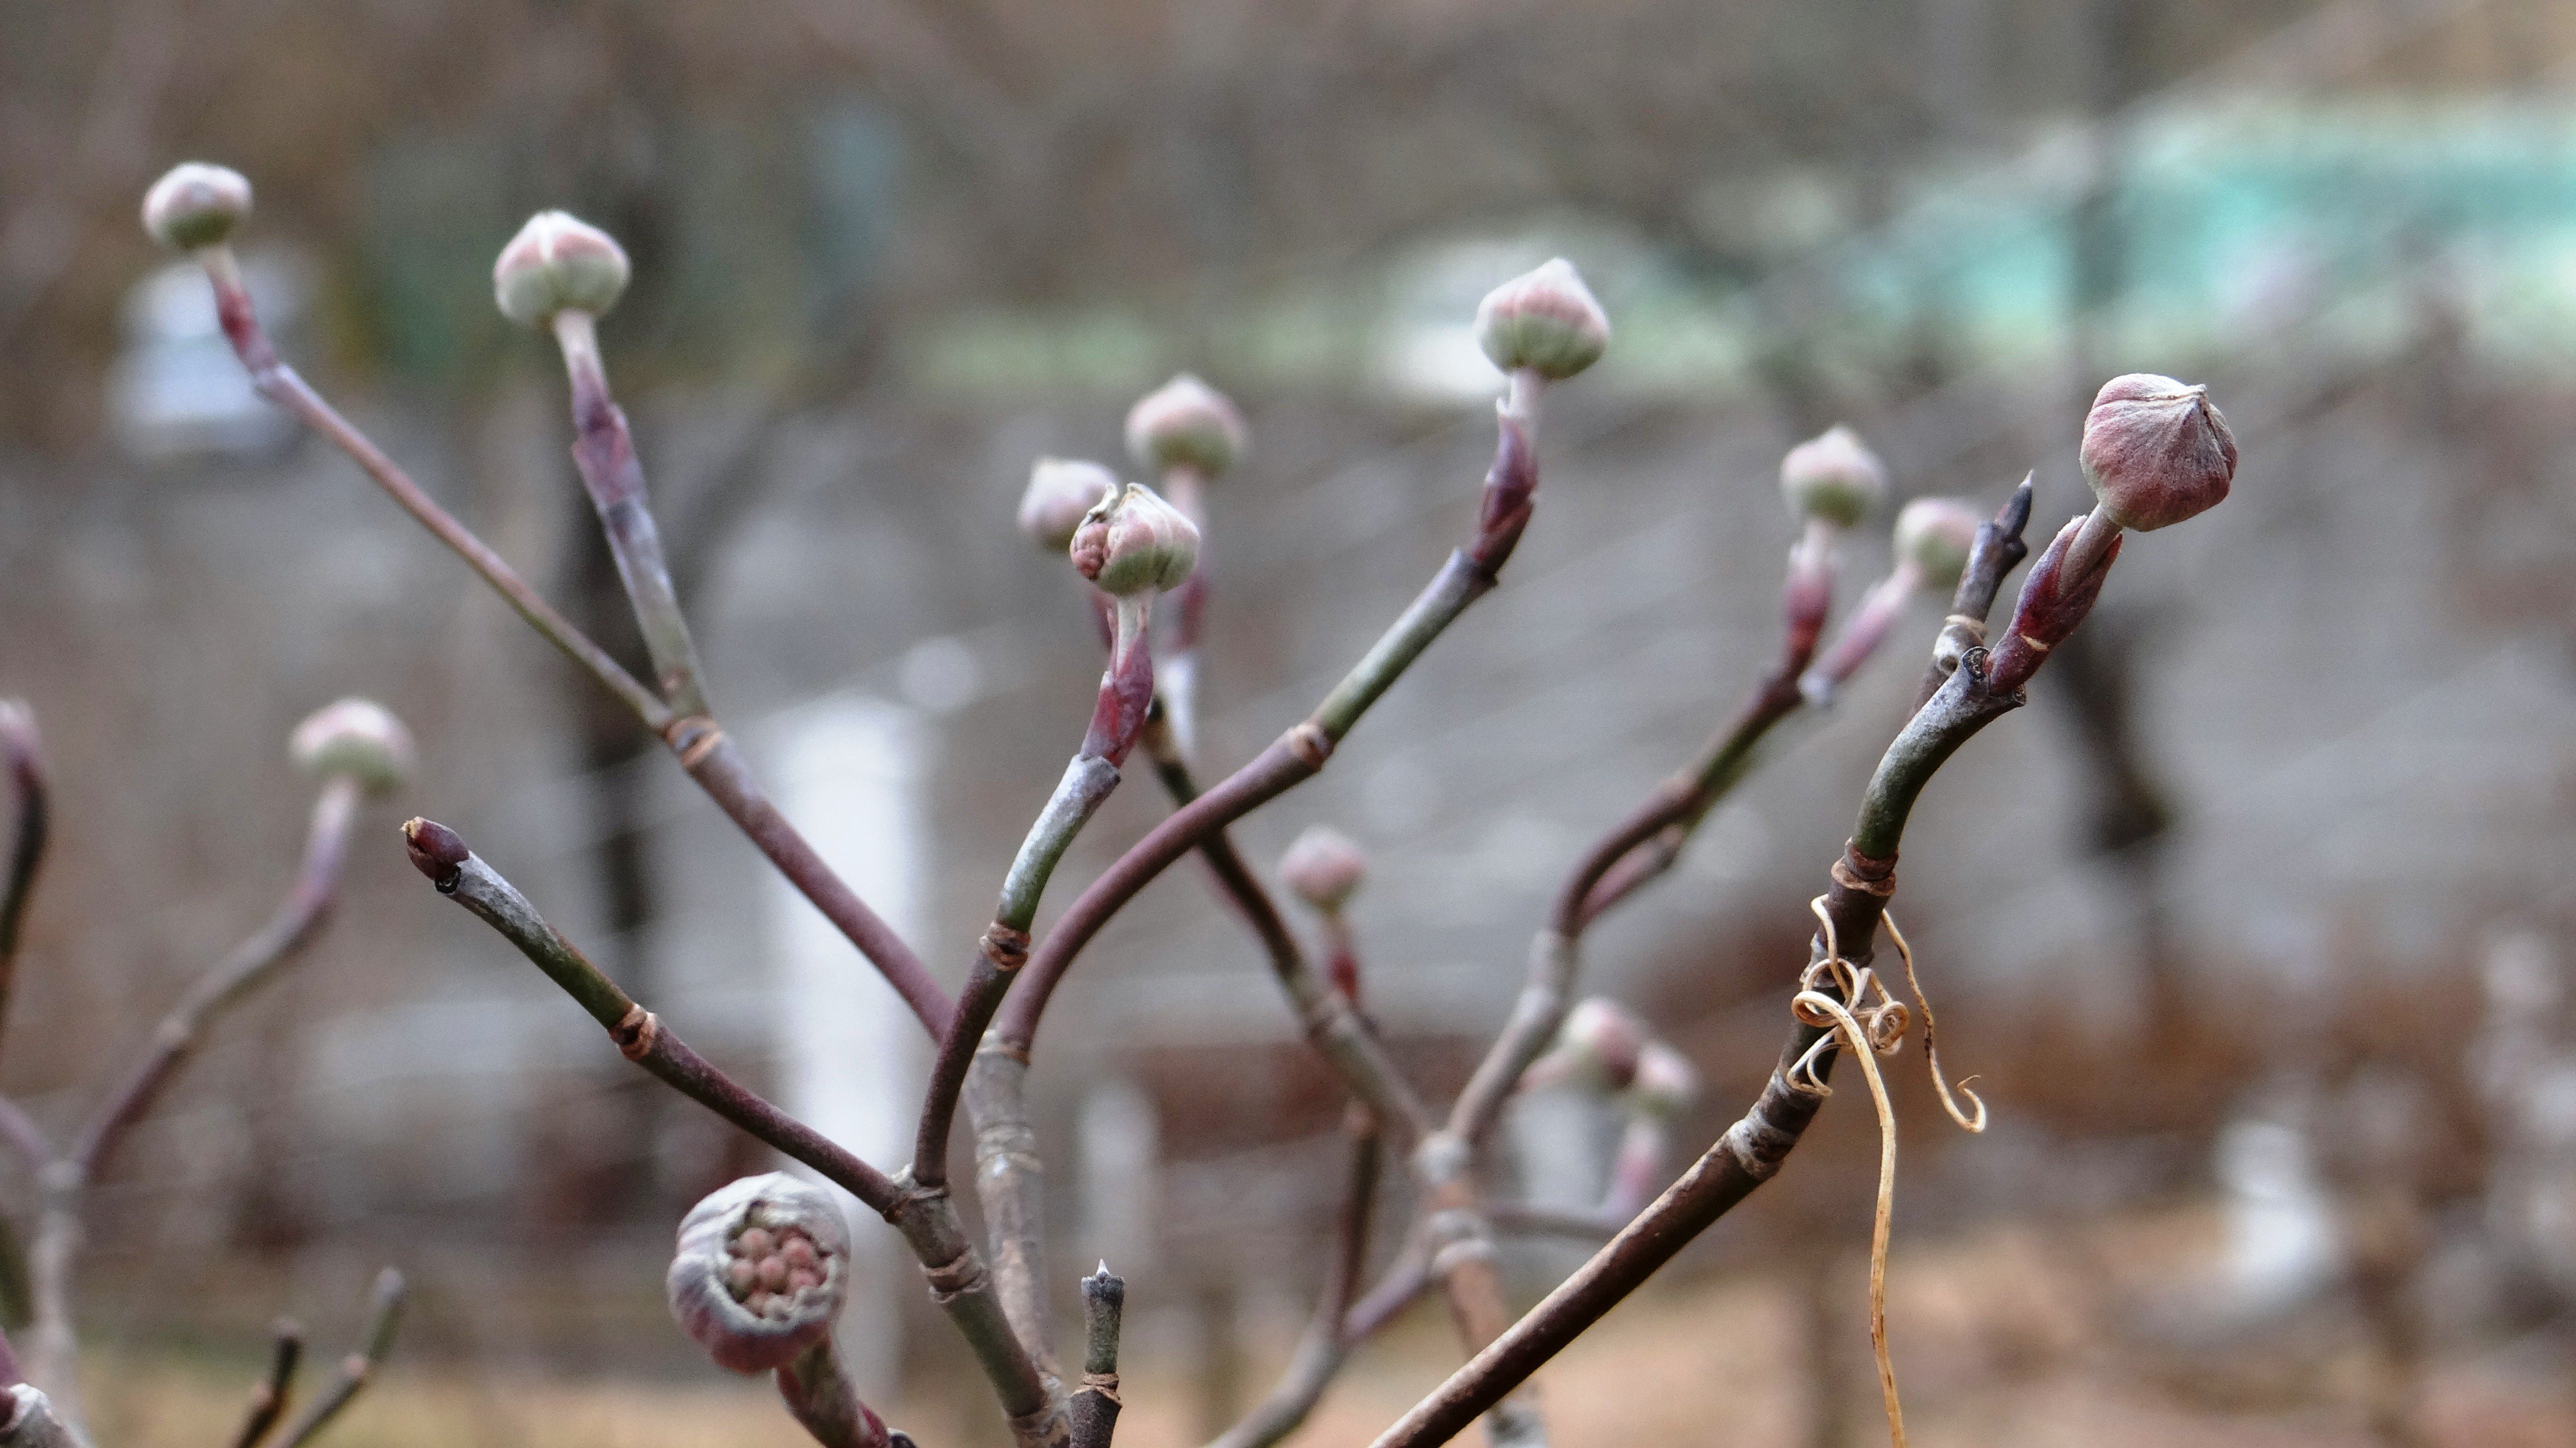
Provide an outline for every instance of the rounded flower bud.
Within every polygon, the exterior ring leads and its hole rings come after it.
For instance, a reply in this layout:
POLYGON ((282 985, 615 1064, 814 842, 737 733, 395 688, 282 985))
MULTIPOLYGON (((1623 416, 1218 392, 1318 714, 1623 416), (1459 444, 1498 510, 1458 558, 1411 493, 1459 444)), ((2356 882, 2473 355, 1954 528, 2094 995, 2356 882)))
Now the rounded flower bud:
POLYGON ((1699 1072, 1681 1052, 1661 1041, 1649 1041, 1638 1054, 1630 1098, 1639 1109, 1657 1116, 1670 1117, 1688 1109, 1697 1099, 1700 1089, 1699 1072))
POLYGON ((1802 518, 1846 528, 1856 525, 1882 501, 1889 486, 1883 464, 1850 427, 1838 423, 1817 437, 1794 446, 1784 457, 1781 470, 1782 491, 1793 513, 1802 518))
POLYGON ((1122 598, 1180 586, 1195 568, 1200 539, 1197 527, 1149 488, 1130 482, 1123 489, 1099 501, 1089 510, 1070 540, 1069 552, 1077 571, 1103 591, 1122 598))
POLYGON ((1572 264, 1559 257, 1492 290, 1479 304, 1475 324, 1475 338, 1493 364, 1507 373, 1525 368, 1551 380, 1563 380, 1584 371, 1604 354, 1612 333, 1607 316, 1572 264))
POLYGON ((1967 564, 1984 517, 1966 503, 1951 498, 1925 497, 1912 500, 1900 511, 1894 530, 1894 552, 1900 561, 1913 567, 1921 576, 1924 586, 1942 590, 1954 589, 1967 564))
POLYGON ((2144 533, 2188 519, 2223 500, 2228 495, 2238 458, 2236 443, 2221 413, 2206 400, 2206 388, 2151 374, 2128 374, 2105 383, 2086 419, 2079 455, 2084 474, 2110 519, 2123 527, 2144 533))
POLYGON ((1159 472, 1174 467, 1190 467, 1211 478, 1226 471, 1243 451, 1247 432, 1240 413, 1228 398, 1186 372, 1138 401, 1128 414, 1124 429, 1129 452, 1139 464, 1159 472))
POLYGON ((410 733, 397 717, 374 701, 352 697, 330 704, 308 716, 291 732, 289 755, 298 768, 323 779, 347 775, 373 793, 383 794, 401 785, 414 767, 416 753, 410 733))
POLYGON ((494 267, 495 296, 500 311, 512 322, 534 327, 548 326, 557 312, 572 308, 598 317, 613 308, 630 279, 630 264, 620 245, 606 233, 557 209, 535 214, 502 250, 494 267))
POLYGON ((824 1190, 781 1172, 736 1180, 702 1200, 683 1220, 665 1284, 674 1318, 723 1367, 748 1375, 784 1366, 829 1334, 848 1288, 850 1246, 846 1222, 837 1203, 824 1190))
POLYGON ((1023 533, 1048 551, 1061 552, 1069 548, 1075 533, 1093 507, 1117 492, 1120 482, 1107 468, 1089 461, 1041 458, 1034 466, 1018 510, 1017 525, 1023 533))
POLYGON ((1651 1036, 1642 1020, 1624 1005, 1605 997, 1591 997, 1578 1002, 1568 1013, 1554 1049, 1565 1057, 1564 1064, 1582 1077, 1615 1089, 1625 1087, 1634 1077, 1651 1036))
POLYGON ((1281 878, 1300 899, 1321 913, 1338 912, 1366 878, 1367 856, 1360 846, 1337 830, 1321 824, 1309 827, 1296 838, 1278 862, 1281 878))
POLYGON ((240 173, 217 165, 193 162, 176 166, 162 176, 148 191, 140 211, 144 228, 158 243, 187 252, 221 243, 252 210, 252 186, 240 173))

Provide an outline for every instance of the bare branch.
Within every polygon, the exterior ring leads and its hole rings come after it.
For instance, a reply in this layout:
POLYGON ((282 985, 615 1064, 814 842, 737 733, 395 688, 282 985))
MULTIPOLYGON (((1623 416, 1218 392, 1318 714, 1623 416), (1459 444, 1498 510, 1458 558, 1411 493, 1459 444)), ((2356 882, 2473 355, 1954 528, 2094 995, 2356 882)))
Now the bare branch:
POLYGON ((235 1439, 235 1448, 257 1448, 283 1416, 289 1405, 293 1380, 303 1349, 302 1329, 298 1324, 282 1319, 272 1327, 273 1347, 269 1372, 254 1389, 245 1419, 235 1439))
POLYGON ((1301 1426, 1359 1339, 1345 1331, 1345 1321, 1365 1273, 1369 1230, 1381 1167, 1382 1149, 1375 1123, 1360 1111, 1353 1123, 1350 1166, 1337 1222, 1333 1266, 1315 1313, 1281 1382, 1237 1424, 1215 1439, 1209 1448, 1269 1448, 1301 1426))
POLYGON ((32 712, 19 700, 0 701, 0 767, 6 768, 17 822, 5 884, 0 886, 0 1024, 5 1024, 27 905, 47 846, 49 819, 48 789, 40 735, 32 712))
POLYGON ((1122 1404, 1119 1394, 1119 1365, 1125 1291, 1124 1279, 1110 1273, 1104 1260, 1096 1273, 1080 1281, 1085 1308, 1086 1342, 1083 1385, 1071 1398, 1071 1448, 1110 1448, 1122 1404))
POLYGON ((307 1406, 278 1437, 279 1448, 305 1448, 366 1386, 390 1349, 408 1292, 403 1274, 389 1266, 379 1273, 370 1290, 368 1315, 355 1344, 343 1358, 331 1384, 307 1406))

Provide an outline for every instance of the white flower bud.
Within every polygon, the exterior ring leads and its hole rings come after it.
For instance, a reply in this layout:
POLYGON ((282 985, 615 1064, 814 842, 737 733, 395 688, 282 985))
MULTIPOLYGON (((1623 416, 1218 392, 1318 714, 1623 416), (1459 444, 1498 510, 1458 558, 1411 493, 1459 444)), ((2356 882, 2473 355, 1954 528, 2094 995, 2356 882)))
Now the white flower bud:
POLYGON ((1639 1050, 1630 1097, 1639 1110, 1667 1118, 1687 1110, 1696 1100, 1701 1089, 1697 1070, 1680 1051, 1660 1041, 1650 1041, 1639 1050))
POLYGON ((499 254, 494 267, 495 296, 500 311, 511 321, 533 327, 546 327, 557 312, 569 309, 600 317, 614 306, 631 278, 629 261, 619 244, 604 232, 561 211, 552 209, 533 216, 499 254))
POLYGON ((1212 478, 1227 470, 1243 450, 1247 436, 1244 421, 1231 400, 1186 372, 1138 401, 1128 414, 1124 429, 1129 452, 1139 464, 1157 472, 1184 465, 1212 478))
POLYGON ((1781 470, 1782 491, 1794 515, 1844 528, 1856 525, 1882 501, 1889 486, 1883 465, 1852 429, 1839 423, 1817 437, 1794 446, 1784 457, 1781 470))
POLYGON ((1607 316, 1571 263, 1559 257, 1492 290, 1479 305, 1474 326, 1477 341, 1494 365, 1507 373, 1526 368, 1550 380, 1563 380, 1584 371, 1604 354, 1612 333, 1607 316))
POLYGON ((2084 474, 2111 520, 2132 531, 2151 531, 2188 519, 2223 500, 2229 492, 2238 457, 2235 440, 2222 415, 2206 399, 2206 388, 2151 374, 2130 374, 2112 379, 2100 391, 2085 421, 2079 455, 2084 474))
POLYGON ((1626 1007, 1606 997, 1591 997, 1578 1002, 1568 1013, 1550 1055, 1558 1058, 1549 1075, 1583 1080, 1595 1086, 1623 1089, 1632 1079, 1650 1035, 1644 1023, 1626 1007))
POLYGON ((1122 598, 1180 586, 1195 568, 1200 538, 1196 526, 1143 484, 1129 483, 1122 490, 1092 506, 1073 536, 1068 549, 1077 571, 1105 592, 1122 598))
POLYGON ((1964 571, 1984 516, 1965 503, 1952 498, 1925 497, 1912 500, 1900 511, 1894 530, 1894 553, 1901 562, 1911 564, 1921 576, 1923 586, 1943 591, 1954 589, 1964 571))
POLYGON ((682 1221, 665 1285, 674 1319, 722 1366, 747 1375, 782 1367, 829 1334, 848 1288, 850 1246, 846 1222, 837 1203, 823 1190, 783 1172, 736 1180, 702 1200, 682 1221))
POLYGON ((1281 857, 1278 868, 1282 880, 1301 900, 1320 912, 1328 914, 1339 911, 1364 880, 1368 861, 1363 849, 1339 831, 1320 824, 1311 826, 1300 834, 1281 857))
POLYGON ((1017 525, 1023 533, 1049 552, 1067 551, 1076 532, 1092 508, 1118 491, 1119 481, 1107 468, 1089 461, 1043 458, 1036 461, 1017 513, 1017 525))
POLYGON ((345 775, 353 778, 372 793, 384 794, 402 785, 415 765, 416 751, 409 732, 396 716, 374 701, 352 697, 330 704, 308 716, 291 732, 289 754, 296 766, 322 779, 345 775))
POLYGON ((158 243, 187 252, 224 242, 252 208, 252 186, 240 173, 217 165, 192 162, 176 166, 162 176, 148 191, 140 211, 144 228, 158 243))

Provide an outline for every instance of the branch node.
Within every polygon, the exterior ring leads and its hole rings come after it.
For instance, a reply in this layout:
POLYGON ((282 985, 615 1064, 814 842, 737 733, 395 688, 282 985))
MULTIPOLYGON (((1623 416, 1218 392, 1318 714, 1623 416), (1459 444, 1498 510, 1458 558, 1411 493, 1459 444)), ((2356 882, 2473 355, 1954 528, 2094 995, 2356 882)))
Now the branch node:
POLYGON ((639 1003, 631 1005, 625 1014, 610 1031, 624 1057, 632 1061, 641 1061, 652 1051, 659 1034, 658 1017, 639 1003))
POLYGON ((1291 728, 1283 737, 1283 742, 1291 755, 1310 770, 1319 771, 1324 768, 1334 748, 1334 741, 1321 726, 1308 719, 1291 728))
MULTIPOLYGON (((1000 974, 1011 975, 1027 962, 1032 939, 1027 932, 996 922, 988 927, 979 941, 979 950, 985 960, 1000 974)), ((988 1031, 978 1044, 978 1054, 988 1047, 993 1037, 988 1031)), ((1019 1059, 1027 1060, 1023 1052, 1019 1059)))
POLYGON ((675 753, 684 768, 694 770, 725 738, 724 731, 711 719, 697 714, 672 721, 664 732, 667 744, 675 753))

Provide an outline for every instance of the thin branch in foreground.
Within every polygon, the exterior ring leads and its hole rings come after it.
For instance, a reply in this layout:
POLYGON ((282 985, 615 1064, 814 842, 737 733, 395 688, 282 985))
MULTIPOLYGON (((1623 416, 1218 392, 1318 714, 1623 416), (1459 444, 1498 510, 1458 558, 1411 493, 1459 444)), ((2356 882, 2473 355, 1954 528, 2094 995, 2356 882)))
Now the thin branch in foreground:
POLYGON ((254 1389, 242 1426, 235 1438, 235 1448, 258 1448, 289 1408, 293 1379, 303 1351, 303 1334, 300 1325, 283 1318, 272 1327, 273 1347, 268 1373, 254 1389))
POLYGON ((1083 1385, 1070 1397, 1070 1448, 1110 1448, 1122 1403, 1119 1394, 1119 1365, 1125 1295, 1125 1280, 1109 1272, 1104 1259, 1095 1274, 1080 1280, 1085 1310, 1085 1351, 1083 1385))
POLYGON ((303 1448, 322 1432, 369 1383, 391 1346, 408 1293, 404 1275, 390 1266, 380 1272, 371 1286, 367 1318, 351 1350, 343 1357, 332 1381, 278 1437, 279 1448, 303 1448))
POLYGON ((1266 1398, 1211 1444, 1209 1448, 1270 1448, 1302 1425, 1356 1343, 1344 1325, 1364 1274, 1383 1151, 1374 1121, 1364 1109, 1354 1109, 1351 1130, 1351 1162, 1337 1220, 1333 1263, 1323 1293, 1286 1373, 1266 1398))
POLYGON ((27 907, 43 857, 49 833, 49 796, 40 735, 32 712, 18 700, 0 700, 0 767, 5 767, 13 800, 16 825, 4 884, 0 884, 0 1024, 5 1024, 27 907))

